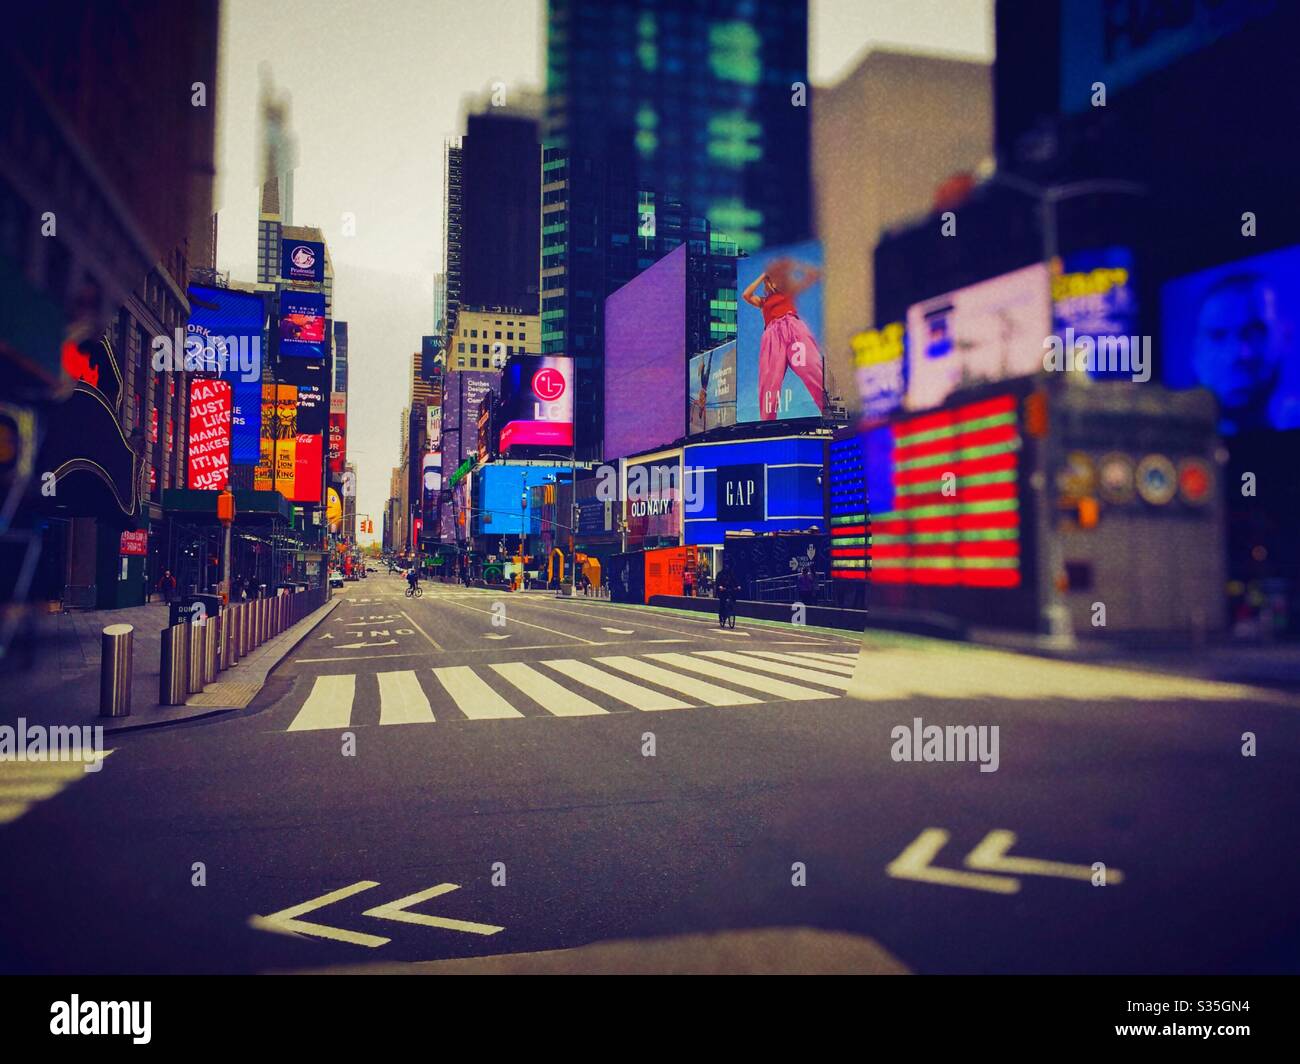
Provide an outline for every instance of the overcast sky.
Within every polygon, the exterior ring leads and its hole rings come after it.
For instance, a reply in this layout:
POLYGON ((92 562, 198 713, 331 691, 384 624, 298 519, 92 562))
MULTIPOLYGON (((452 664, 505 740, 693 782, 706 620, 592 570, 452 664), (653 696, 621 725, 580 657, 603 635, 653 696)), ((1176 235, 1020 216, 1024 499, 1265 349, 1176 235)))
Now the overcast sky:
MULTIPOLYGON (((349 322, 350 356, 348 453, 358 467, 358 511, 372 515, 379 536, 391 469, 398 461, 400 413, 409 395, 410 358, 432 326, 432 276, 442 263, 442 141, 458 134, 462 97, 483 92, 493 83, 543 88, 544 4, 538 0, 224 0, 222 11, 218 129, 219 268, 239 280, 256 280, 256 223, 258 204, 259 68, 266 64, 277 87, 292 97, 290 124, 298 142, 294 222, 323 229, 335 268, 335 316, 349 322), (342 213, 355 214, 356 235, 342 236, 342 213)), ((810 70, 814 84, 833 83, 874 45, 992 60, 992 0, 811 0, 810 70)))

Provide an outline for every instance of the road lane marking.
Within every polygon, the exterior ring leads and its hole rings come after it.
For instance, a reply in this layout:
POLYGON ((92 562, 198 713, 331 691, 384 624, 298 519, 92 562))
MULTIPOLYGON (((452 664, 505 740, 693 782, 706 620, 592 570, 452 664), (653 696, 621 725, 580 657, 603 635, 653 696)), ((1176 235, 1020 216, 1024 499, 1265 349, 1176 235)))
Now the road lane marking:
POLYGON ((606 710, 577 693, 562 686, 522 661, 490 665, 492 669, 555 716, 607 715, 606 710))
POLYGON ((801 668, 785 663, 765 660, 753 654, 724 651, 700 651, 700 655, 730 663, 736 664, 796 680, 847 690, 852 684, 852 675, 837 675, 826 671, 801 668))
POLYGON ((803 651, 792 652, 800 657, 837 663, 855 665, 860 655, 856 651, 848 653, 834 653, 830 652, 824 653, 803 651))
POLYGON ((886 874, 891 877, 1007 895, 1020 891, 1020 882, 1013 878, 935 867, 930 864, 951 838, 949 833, 943 829, 927 828, 899 856, 886 867, 886 874))
MULTIPOLYGON (((523 620, 516 617, 510 617, 507 622, 512 625, 518 624, 534 628, 591 645, 603 645, 595 641, 523 620)), ((476 608, 452 599, 454 605, 479 613, 495 617, 498 616, 493 611, 476 608)))
MULTIPOLYGON (((1095 873, 1090 865, 1078 865, 1031 858, 1006 856, 1008 850, 1015 844, 1017 836, 1009 830, 997 829, 988 833, 985 837, 966 857, 964 863, 967 867, 987 871, 998 871, 1011 874, 1049 876, 1091 882, 1095 873)), ((1104 879, 1109 886, 1123 881, 1124 875, 1121 871, 1107 866, 1104 879)))
POLYGON ((815 689, 778 680, 729 667, 713 661, 678 653, 658 653, 647 655, 653 659, 739 685, 791 700, 808 700, 840 697, 830 692, 815 689))
POLYGON ((828 671, 838 675, 851 676, 855 668, 854 664, 841 660, 828 661, 813 659, 784 652, 751 650, 741 652, 747 657, 755 657, 823 671, 828 671))
POLYGON ((324 658, 301 658, 293 659, 292 664, 321 663, 336 663, 354 661, 398 658, 414 656, 428 658, 428 652, 410 652, 406 653, 367 655, 354 655, 324 658))
POLYGON ((373 948, 377 948, 391 942, 389 938, 351 931, 322 924, 299 920, 298 917, 379 885, 378 881, 358 881, 358 882, 267 916, 254 916, 249 919, 249 925, 256 929, 278 932, 298 933, 373 948))
POLYGON ((440 652, 444 649, 434 640, 424 630, 404 609, 400 612, 412 625, 436 650, 440 652))
POLYGON ((435 719, 431 706, 413 669, 377 673, 380 696, 380 725, 432 723, 435 719))
POLYGON ((414 924, 481 935, 491 935, 503 931, 505 927, 409 912, 408 908, 431 898, 459 889, 458 884, 444 883, 368 910, 362 915, 414 924))
POLYGON ((468 719, 500 719, 524 716, 479 677, 470 666, 450 666, 433 669, 434 674, 461 711, 468 719))
POLYGON ((544 660, 542 664, 638 709, 649 710, 659 710, 692 708, 690 704, 600 670, 587 663, 573 659, 544 660))
POLYGON ((316 676, 311 692, 287 730, 292 731, 339 729, 348 727, 355 693, 355 674, 316 676))
POLYGON ((595 659, 600 663, 698 699, 710 705, 720 706, 760 703, 758 698, 715 685, 680 672, 675 672, 636 658, 625 656, 606 656, 595 659))
POLYGON ((628 630, 612 627, 602 626, 602 630, 609 633, 625 635, 635 634, 635 630, 628 630))

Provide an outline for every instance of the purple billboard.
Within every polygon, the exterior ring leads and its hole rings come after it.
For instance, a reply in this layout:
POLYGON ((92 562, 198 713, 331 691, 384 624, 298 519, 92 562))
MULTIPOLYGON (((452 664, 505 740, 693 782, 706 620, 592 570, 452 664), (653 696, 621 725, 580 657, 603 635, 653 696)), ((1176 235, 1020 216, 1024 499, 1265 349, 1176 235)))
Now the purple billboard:
POLYGON ((608 460, 671 444, 683 435, 685 424, 686 248, 683 244, 608 297, 605 303, 605 405, 604 457, 608 460))
POLYGON ((480 404, 487 393, 500 391, 500 375, 497 371, 453 371, 445 375, 441 422, 444 477, 449 477, 468 455, 476 455, 478 450, 477 419, 480 404))

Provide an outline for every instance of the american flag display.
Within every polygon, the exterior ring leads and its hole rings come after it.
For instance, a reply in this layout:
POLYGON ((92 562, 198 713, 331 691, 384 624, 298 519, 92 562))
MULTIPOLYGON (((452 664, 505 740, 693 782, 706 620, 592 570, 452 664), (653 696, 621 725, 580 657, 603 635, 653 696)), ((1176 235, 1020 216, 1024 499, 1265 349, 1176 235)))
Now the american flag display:
POLYGON ((831 556, 830 575, 833 580, 866 580, 870 539, 862 435, 853 432, 830 443, 829 493, 830 511, 831 556))
POLYGON ((1020 520, 1018 496, 1018 469, 1021 440, 1015 396, 1003 396, 933 413, 904 418, 869 432, 865 442, 868 491, 873 512, 870 563, 873 582, 992 588, 1020 587, 1020 520))

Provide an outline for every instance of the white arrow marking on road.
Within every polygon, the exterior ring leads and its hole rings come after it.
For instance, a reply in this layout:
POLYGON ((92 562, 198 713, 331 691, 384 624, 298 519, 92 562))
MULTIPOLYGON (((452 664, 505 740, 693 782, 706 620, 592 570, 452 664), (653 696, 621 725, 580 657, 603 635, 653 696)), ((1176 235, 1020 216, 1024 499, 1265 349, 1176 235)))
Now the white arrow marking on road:
POLYGON ((327 633, 318 638, 322 640, 329 639, 333 639, 334 638, 333 634, 327 633))
POLYGON ((359 642, 351 644, 341 644, 336 646, 336 649, 354 649, 379 646, 397 645, 398 640, 390 640, 385 642, 377 642, 373 643, 365 642, 359 642))
MULTIPOLYGON (((1006 856, 1008 850, 1015 844, 1017 837, 1012 831, 998 829, 991 831, 964 860, 966 867, 1013 874, 1049 876, 1090 881, 1094 873, 1090 865, 1079 865, 1029 858, 1006 856)), ((1115 884, 1123 881, 1123 872, 1107 867, 1106 872, 1106 883, 1115 884)))
POLYGON ((886 867, 886 874, 892 877, 1003 894, 1014 894, 1020 890, 1018 879, 932 867, 931 862, 951 838, 949 832, 936 828, 927 828, 897 858, 886 867))
POLYGON ((636 630, 626 630, 618 628, 602 626, 602 630, 610 633, 619 634, 634 634, 636 630))
POLYGON ((503 931, 504 927, 408 912, 408 908, 431 898, 459 889, 457 884, 443 883, 438 885, 386 904, 367 910, 364 915, 380 918, 482 935, 490 935, 503 931))
POLYGON ((330 939, 373 948, 387 944, 390 939, 296 919, 300 916, 379 885, 377 881, 361 881, 268 916, 254 916, 249 918, 249 925, 256 929, 282 933, 295 933, 330 939))

